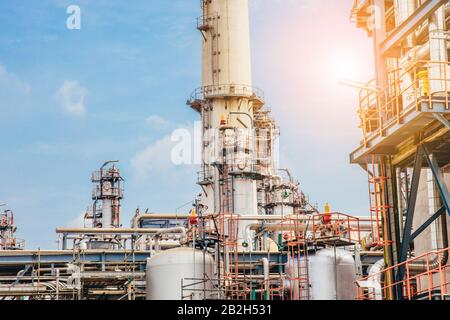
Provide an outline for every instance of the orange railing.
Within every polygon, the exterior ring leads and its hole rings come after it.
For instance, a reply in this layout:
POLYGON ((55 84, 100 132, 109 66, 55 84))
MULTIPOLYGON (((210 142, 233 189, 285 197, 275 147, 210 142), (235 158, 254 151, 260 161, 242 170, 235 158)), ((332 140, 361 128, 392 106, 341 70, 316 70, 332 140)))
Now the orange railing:
POLYGON ((417 61, 405 70, 395 69, 392 73, 389 85, 383 89, 375 89, 366 88, 361 90, 359 97, 359 108, 358 113, 361 120, 361 127, 363 131, 363 144, 367 147, 367 141, 370 136, 376 134, 382 135, 385 129, 394 124, 401 124, 404 116, 413 110, 422 111, 422 103, 425 103, 431 112, 435 103, 444 104, 446 110, 450 110, 448 92, 450 88, 450 75, 449 62, 417 61))
POLYGON ((357 281, 358 285, 357 300, 364 300, 389 299, 393 294, 400 286, 402 296, 397 299, 410 300, 416 300, 421 299, 426 300, 441 299, 443 300, 450 295, 450 264, 448 259, 441 259, 450 253, 450 247, 445 249, 433 251, 426 253, 402 263, 385 269, 379 272, 357 281), (401 267, 405 267, 405 278, 401 280, 391 281, 387 281, 382 279, 390 278, 394 271, 401 267), (423 266, 419 272, 416 267, 419 262, 423 266), (370 287, 366 286, 365 283, 371 283, 370 287), (376 284, 377 288, 373 285, 376 284))
POLYGON ((385 235, 387 235, 387 213, 393 207, 386 202, 386 183, 391 179, 385 176, 385 165, 379 156, 371 155, 368 160, 367 166, 368 180, 368 186, 370 210, 371 232, 375 247, 376 246, 387 246, 392 242, 385 240, 385 235))
POLYGON ((223 255, 221 275, 222 284, 225 291, 225 295, 233 299, 240 300, 245 298, 245 290, 242 290, 241 284, 239 281, 239 263, 238 259, 239 247, 238 239, 239 227, 239 215, 231 213, 221 213, 217 218, 217 226, 219 234, 219 239, 223 255))

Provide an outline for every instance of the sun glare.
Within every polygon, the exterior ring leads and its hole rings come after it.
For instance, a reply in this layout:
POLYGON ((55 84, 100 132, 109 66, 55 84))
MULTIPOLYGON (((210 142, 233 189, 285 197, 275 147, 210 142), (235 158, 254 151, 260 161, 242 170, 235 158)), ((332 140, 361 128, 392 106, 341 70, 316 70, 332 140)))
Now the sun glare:
POLYGON ((329 73, 331 78, 336 81, 344 79, 348 80, 361 81, 368 81, 367 77, 369 73, 368 65, 363 62, 363 58, 349 52, 348 52, 331 55, 329 61, 329 73))

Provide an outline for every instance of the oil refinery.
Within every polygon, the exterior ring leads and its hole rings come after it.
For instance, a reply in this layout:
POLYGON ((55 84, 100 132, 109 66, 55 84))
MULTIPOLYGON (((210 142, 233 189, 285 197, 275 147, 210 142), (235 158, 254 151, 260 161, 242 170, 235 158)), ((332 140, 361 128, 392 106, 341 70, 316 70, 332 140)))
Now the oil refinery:
POLYGON ((353 108, 360 119, 361 141, 354 141, 349 163, 367 172, 368 210, 357 217, 336 211, 328 204, 321 208, 311 202, 290 169, 277 167, 276 152, 280 130, 269 108, 262 90, 253 86, 250 40, 249 0, 202 0, 197 21, 198 39, 202 44, 202 83, 187 100, 187 106, 201 121, 201 161, 197 182, 199 193, 192 196, 192 208, 183 213, 154 213, 138 209, 129 224, 122 219, 121 204, 127 196, 119 161, 107 159, 91 176, 92 188, 91 205, 85 214, 83 228, 56 228, 59 250, 28 250, 25 241, 17 238, 13 211, 3 209, 0 215, 0 300, 348 300, 450 300, 449 238, 450 225, 450 79, 448 32, 450 24, 450 3, 445 0, 356 0, 348 10, 351 24, 365 31, 373 43, 376 77, 365 83, 357 83, 353 108))

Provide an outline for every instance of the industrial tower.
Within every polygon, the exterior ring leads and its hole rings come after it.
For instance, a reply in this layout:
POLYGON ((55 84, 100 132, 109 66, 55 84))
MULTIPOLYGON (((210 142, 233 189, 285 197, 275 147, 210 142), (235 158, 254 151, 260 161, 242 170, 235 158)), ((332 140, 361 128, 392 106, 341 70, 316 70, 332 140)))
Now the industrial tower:
MULTIPOLYGON (((267 108, 264 108, 264 97, 262 91, 252 86, 248 0, 205 0, 201 2, 203 15, 198 20, 197 27, 202 36, 202 87, 195 91, 187 103, 201 115, 203 135, 202 148, 202 167, 198 183, 203 189, 201 202, 206 209, 205 214, 214 214, 245 216, 274 214, 287 215, 303 210, 306 204, 304 195, 298 188, 298 183, 293 180, 287 170, 289 181, 281 177, 275 163, 276 147, 279 131, 267 108)), ((249 235, 245 233, 246 226, 252 222, 239 222, 239 245, 249 241, 249 235)))
POLYGON ((114 165, 119 161, 108 161, 103 164, 100 170, 93 172, 91 180, 95 184, 92 194, 93 205, 92 208, 92 215, 88 215, 87 217, 92 219, 93 228, 116 228, 120 227, 120 202, 123 197, 123 190, 121 186, 123 179, 120 174, 119 169, 114 165))
POLYGON ((0 213, 0 250, 20 250, 24 249, 24 240, 18 239, 14 236, 17 229, 14 223, 14 213, 10 210, 6 210, 2 213, 0 213))

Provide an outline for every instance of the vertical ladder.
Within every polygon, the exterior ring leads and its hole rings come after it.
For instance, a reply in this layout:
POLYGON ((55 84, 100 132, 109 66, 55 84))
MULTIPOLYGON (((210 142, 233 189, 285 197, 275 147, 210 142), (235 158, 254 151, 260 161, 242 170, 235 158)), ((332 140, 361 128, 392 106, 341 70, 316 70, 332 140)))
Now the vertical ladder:
POLYGON ((230 214, 234 212, 233 189, 232 182, 232 178, 229 174, 229 170, 228 165, 224 163, 223 167, 222 168, 222 173, 220 178, 221 182, 221 213, 228 214, 230 214))
POLYGON ((374 243, 379 246, 384 246, 387 244, 384 240, 384 232, 386 232, 387 224, 387 214, 390 207, 386 202, 386 181, 389 179, 383 175, 383 165, 379 156, 371 155, 368 162, 367 167, 368 176, 369 194, 371 225, 371 230, 374 243))
POLYGON ((288 264, 291 271, 290 300, 310 300, 309 264, 308 253, 308 243, 301 228, 303 221, 297 218, 290 220, 290 238, 287 243, 288 249, 288 264))
POLYGON ((223 264, 222 273, 223 281, 222 281, 225 292, 225 297, 229 297, 235 299, 245 298, 245 295, 242 295, 241 285, 239 281, 238 250, 238 236, 239 216, 234 214, 234 201, 233 194, 232 177, 229 173, 229 165, 227 162, 228 149, 224 141, 224 135, 222 135, 222 168, 219 179, 220 179, 221 211, 219 217, 219 235, 223 256, 223 264))
POLYGON ((237 215, 221 213, 218 218, 219 230, 219 236, 222 254, 223 254, 222 264, 221 281, 224 291, 225 298, 240 299, 240 291, 238 259, 238 227, 239 221, 237 215))
POLYGON ((220 41, 219 22, 219 18, 218 16, 214 16, 212 17, 213 27, 211 28, 212 46, 211 44, 212 56, 212 61, 213 83, 214 85, 218 85, 220 83, 220 79, 219 75, 221 71, 220 68, 220 41))

